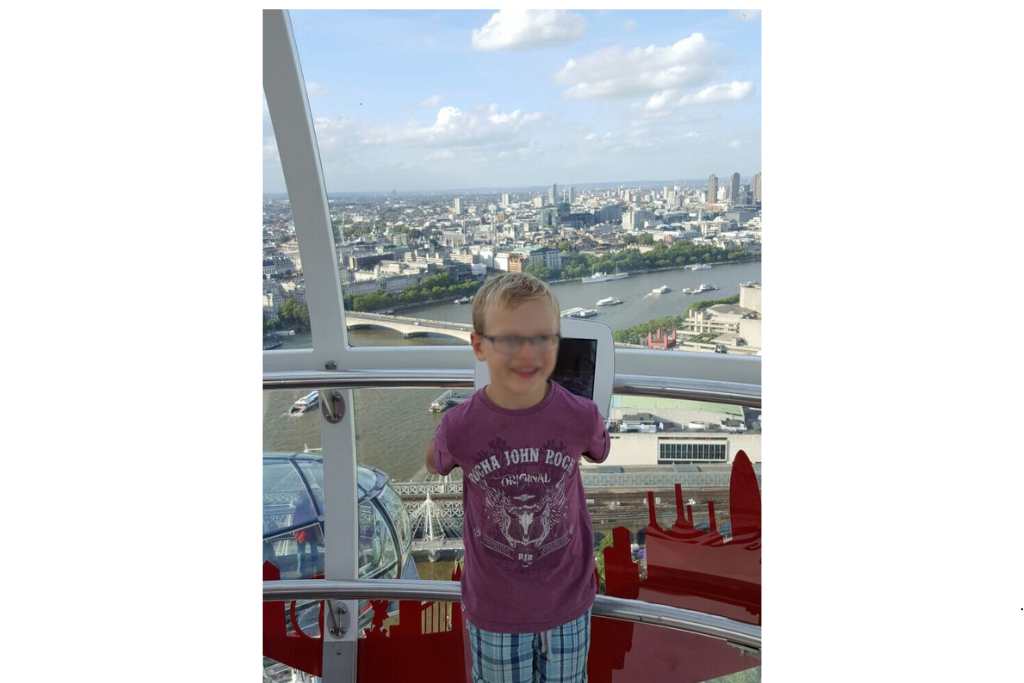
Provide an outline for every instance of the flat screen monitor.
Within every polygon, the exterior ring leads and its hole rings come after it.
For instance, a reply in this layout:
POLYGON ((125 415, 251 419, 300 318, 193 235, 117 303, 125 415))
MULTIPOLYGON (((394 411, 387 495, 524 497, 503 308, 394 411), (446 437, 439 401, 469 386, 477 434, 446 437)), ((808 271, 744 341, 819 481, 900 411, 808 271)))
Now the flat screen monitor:
POLYGON ((596 368, 597 339, 565 338, 559 344, 558 358, 551 379, 575 394, 593 400, 596 368))

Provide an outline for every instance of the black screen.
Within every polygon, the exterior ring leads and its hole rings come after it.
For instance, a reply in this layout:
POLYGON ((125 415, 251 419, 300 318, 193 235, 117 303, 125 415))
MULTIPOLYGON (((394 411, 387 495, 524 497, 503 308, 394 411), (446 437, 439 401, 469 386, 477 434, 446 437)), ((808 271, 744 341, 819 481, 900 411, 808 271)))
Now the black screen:
POLYGON ((555 381, 574 394, 593 400, 596 368, 596 357, 597 341, 592 339, 564 338, 560 340, 557 363, 550 379, 555 381))

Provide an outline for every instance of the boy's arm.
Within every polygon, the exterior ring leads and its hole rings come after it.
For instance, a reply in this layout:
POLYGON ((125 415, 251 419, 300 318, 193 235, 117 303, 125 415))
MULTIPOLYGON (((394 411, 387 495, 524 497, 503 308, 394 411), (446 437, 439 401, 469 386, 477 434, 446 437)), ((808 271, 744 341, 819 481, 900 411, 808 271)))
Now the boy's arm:
POLYGON ((434 442, 432 438, 427 446, 426 453, 426 468, 429 473, 436 475, 440 473, 435 469, 434 460, 434 442))
POLYGON ((593 436, 587 450, 581 454, 589 461, 595 463, 600 463, 606 461, 610 447, 610 440, 605 423, 595 405, 594 407, 593 428, 593 436))
POLYGON ((458 463, 448 448, 447 433, 448 422, 446 417, 439 425, 433 437, 427 446, 426 457, 426 468, 429 473, 436 475, 447 475, 458 463))

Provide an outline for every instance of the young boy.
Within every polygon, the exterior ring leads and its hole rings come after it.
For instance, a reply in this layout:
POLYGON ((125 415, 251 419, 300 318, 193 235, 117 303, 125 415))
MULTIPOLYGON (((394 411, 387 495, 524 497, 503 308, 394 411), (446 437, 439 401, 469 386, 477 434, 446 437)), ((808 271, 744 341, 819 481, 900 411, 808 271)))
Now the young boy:
POLYGON ((491 383, 445 414, 427 451, 427 470, 445 475, 458 465, 463 468, 463 492, 465 561, 462 585, 467 644, 472 656, 472 682, 515 681, 553 681, 585 683, 590 637, 590 613, 595 594, 593 532, 579 469, 581 455, 594 463, 606 460, 610 441, 597 405, 548 380, 556 364, 559 339, 559 306, 547 284, 527 274, 511 272, 488 281, 474 297, 472 345, 476 357, 489 365, 491 383))

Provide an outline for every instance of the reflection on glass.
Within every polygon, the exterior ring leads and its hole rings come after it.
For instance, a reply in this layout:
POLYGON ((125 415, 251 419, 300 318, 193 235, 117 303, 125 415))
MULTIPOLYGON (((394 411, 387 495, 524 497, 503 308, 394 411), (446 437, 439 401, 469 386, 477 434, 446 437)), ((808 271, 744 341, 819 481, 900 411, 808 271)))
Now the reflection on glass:
POLYGON ((318 507, 322 512, 324 509, 323 480, 323 467, 321 463, 301 461, 298 464, 313 494, 318 507))
POLYGON ((397 578, 397 550, 394 537, 379 510, 374 509, 375 538, 381 539, 382 545, 382 551, 380 557, 380 563, 382 567, 392 569, 388 572, 392 578, 397 578))
POLYGON ((263 530, 265 535, 280 529, 295 527, 316 520, 316 513, 305 487, 298 473, 290 463, 274 463, 264 466, 263 489, 263 530))
POLYGON ((375 510, 372 504, 367 501, 358 505, 359 530, 359 573, 361 577, 373 574, 382 565, 382 556, 383 538, 376 534, 376 517, 375 510))
POLYGON ((277 536, 265 537, 264 544, 264 560, 274 563, 281 572, 281 579, 299 579, 322 578, 324 570, 323 561, 324 543, 320 525, 315 523, 308 526, 293 530, 277 536))
POLYGON ((409 516, 399 496, 392 488, 388 487, 382 493, 379 500, 384 506, 389 516, 396 527, 398 534, 401 547, 405 547, 408 543, 410 539, 410 529, 409 516))

